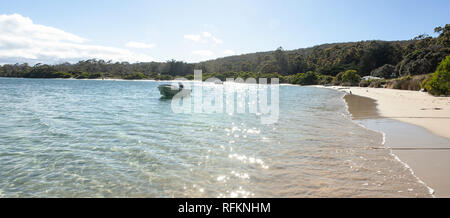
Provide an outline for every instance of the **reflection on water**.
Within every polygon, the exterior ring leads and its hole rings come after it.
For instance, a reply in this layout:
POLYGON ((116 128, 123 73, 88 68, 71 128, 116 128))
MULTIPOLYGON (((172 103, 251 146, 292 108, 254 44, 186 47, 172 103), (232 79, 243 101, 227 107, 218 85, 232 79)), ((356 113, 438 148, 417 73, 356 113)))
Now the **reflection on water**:
POLYGON ((385 150, 376 150, 371 148, 381 144, 381 135, 362 128, 349 119, 341 94, 332 90, 304 87, 280 86, 280 117, 277 123, 270 125, 261 125, 259 114, 172 114, 170 101, 161 100, 157 87, 159 82, 4 79, 0 79, 0 185, 0 197, 368 197, 403 197, 428 196, 427 189, 385 150))

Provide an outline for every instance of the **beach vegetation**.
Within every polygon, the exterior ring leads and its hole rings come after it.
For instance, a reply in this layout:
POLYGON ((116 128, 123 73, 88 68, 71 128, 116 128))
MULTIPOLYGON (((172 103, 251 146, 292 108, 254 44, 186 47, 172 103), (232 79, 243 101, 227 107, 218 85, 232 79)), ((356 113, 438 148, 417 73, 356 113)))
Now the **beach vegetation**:
POLYGON ((95 79, 102 78, 104 77, 102 73, 96 72, 97 73, 92 73, 77 71, 71 71, 72 74, 75 79, 95 79))
POLYGON ((431 94, 435 96, 439 96, 443 95, 447 96, 450 92, 450 55, 449 55, 442 61, 434 73, 430 75, 423 81, 422 86, 427 91, 431 94))
POLYGON ((189 80, 193 80, 194 79, 194 75, 193 74, 189 74, 184 77, 189 80))
POLYGON ((332 81, 332 85, 341 85, 342 83, 342 77, 344 73, 345 75, 345 72, 341 72, 339 73, 334 77, 332 81))
POLYGON ((299 73, 294 76, 291 82, 292 84, 305 85, 314 85, 318 84, 319 77, 316 72, 309 71, 305 73, 299 73))
POLYGON ((39 64, 32 68, 30 71, 23 75, 23 77, 28 78, 70 78, 72 75, 70 73, 58 71, 55 67, 48 65, 41 65, 39 64))
POLYGON ((372 79, 364 80, 364 79, 360 81, 359 86, 362 87, 369 87, 370 85, 373 81, 372 79))
POLYGON ((421 87, 422 81, 424 81, 425 80, 427 76, 425 75, 417 75, 413 76, 409 75, 407 76, 400 77, 398 78, 385 80, 384 86, 387 88, 405 90, 412 90, 417 91, 421 90, 422 86, 421 87))
POLYGON ((123 77, 125 78, 122 79, 131 80, 140 80, 148 78, 143 74, 144 73, 139 72, 135 73, 129 74, 123 77))
POLYGON ((360 81, 361 81, 361 77, 357 72, 356 70, 347 70, 346 72, 342 74, 341 79, 341 85, 348 86, 355 86, 359 85, 360 81))
POLYGON ((331 85, 333 81, 334 77, 332 76, 326 75, 322 75, 318 74, 318 85, 331 85))
POLYGON ((158 80, 173 80, 174 78, 173 76, 166 74, 160 74, 162 75, 158 75, 157 78, 154 79, 158 80))
POLYGON ((369 85, 368 87, 375 88, 384 88, 386 85, 387 81, 384 79, 380 79, 382 80, 372 80, 369 85))

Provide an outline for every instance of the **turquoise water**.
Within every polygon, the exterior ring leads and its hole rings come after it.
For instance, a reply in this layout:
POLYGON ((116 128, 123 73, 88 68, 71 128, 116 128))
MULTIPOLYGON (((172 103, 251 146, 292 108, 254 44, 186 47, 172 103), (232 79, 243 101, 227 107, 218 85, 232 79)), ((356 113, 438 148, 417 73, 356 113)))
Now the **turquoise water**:
POLYGON ((280 115, 277 123, 266 125, 261 124, 259 114, 177 114, 172 112, 170 101, 161 99, 157 87, 161 82, 141 81, 118 81, 15 79, 0 78, 0 197, 402 197, 429 196, 426 187, 418 182, 414 176, 386 150, 371 148, 381 146, 382 135, 359 126, 350 120, 341 93, 332 90, 309 87, 280 86, 280 115))

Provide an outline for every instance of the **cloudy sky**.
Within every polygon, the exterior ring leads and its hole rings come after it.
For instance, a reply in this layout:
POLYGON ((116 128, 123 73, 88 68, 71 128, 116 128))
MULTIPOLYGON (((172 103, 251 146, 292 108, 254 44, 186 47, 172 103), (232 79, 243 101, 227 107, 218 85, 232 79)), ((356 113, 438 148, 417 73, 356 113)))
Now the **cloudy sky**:
POLYGON ((73 62, 83 59, 94 58, 107 60, 135 62, 177 60, 194 62, 232 55, 262 51, 273 50, 280 46, 286 49, 293 49, 307 47, 324 43, 369 40, 373 39, 390 40, 410 39, 419 34, 426 33, 432 35, 434 27, 444 25, 450 21, 450 0, 398 0, 394 1, 388 0, 363 1, 359 0, 298 0, 288 1, 254 0, 218 0, 126 1, 102 0, 52 1, 0 0, 0 64, 21 62, 36 63, 40 62, 49 63, 73 62))

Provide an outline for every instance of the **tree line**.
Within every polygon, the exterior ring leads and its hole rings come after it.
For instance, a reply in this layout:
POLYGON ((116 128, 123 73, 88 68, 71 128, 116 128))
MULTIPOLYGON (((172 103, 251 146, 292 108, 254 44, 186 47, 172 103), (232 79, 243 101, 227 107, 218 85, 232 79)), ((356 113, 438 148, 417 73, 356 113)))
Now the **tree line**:
POLYGON ((387 79, 433 73, 441 61, 450 54, 450 24, 435 28, 438 37, 433 37, 426 35, 420 35, 411 40, 397 41, 367 41, 327 44, 301 49, 287 51, 280 47, 274 51, 262 52, 227 57, 196 63, 189 63, 173 60, 162 62, 151 62, 139 63, 117 62, 93 59, 80 61, 76 63, 65 63, 52 65, 38 64, 31 66, 26 63, 18 64, 5 64, 0 67, 0 77, 50 78, 69 78, 84 79, 107 78, 169 80, 178 77, 185 77, 192 80, 194 69, 203 69, 204 79, 215 77, 220 79, 241 77, 245 79, 249 77, 260 78, 279 78, 282 82, 306 85, 311 84, 356 84, 357 78, 370 75, 387 79))

